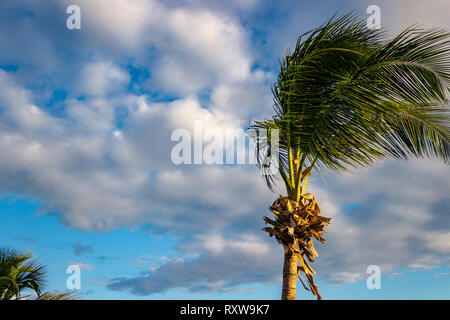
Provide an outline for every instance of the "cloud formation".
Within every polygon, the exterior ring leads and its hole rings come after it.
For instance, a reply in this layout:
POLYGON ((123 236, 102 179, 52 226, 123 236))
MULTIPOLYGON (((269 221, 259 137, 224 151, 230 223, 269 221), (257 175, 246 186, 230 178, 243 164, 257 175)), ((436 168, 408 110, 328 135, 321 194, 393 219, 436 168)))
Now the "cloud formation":
POLYGON ((93 248, 92 245, 84 245, 78 242, 75 242, 69 245, 72 247, 74 251, 75 256, 78 256, 84 253, 91 253, 93 252, 93 248))
MULTIPOLYGON (((406 268, 420 270, 450 265, 450 232, 442 227, 448 220, 448 207, 440 206, 439 214, 433 209, 446 197, 450 186, 448 168, 437 162, 421 160, 409 163, 394 161, 381 164, 372 170, 352 176, 329 175, 322 180, 316 179, 312 181, 310 191, 316 193, 323 215, 332 217, 332 224, 326 236, 327 245, 317 244, 319 258, 314 265, 319 278, 331 286, 366 279, 366 270, 369 265, 378 265, 385 274, 397 269, 406 268)), ((191 291, 206 290, 214 291, 219 287, 226 288, 253 282, 273 283, 278 280, 282 266, 282 250, 275 240, 257 232, 261 225, 258 221, 258 215, 268 214, 268 210, 261 210, 244 224, 226 230, 238 238, 233 239, 205 234, 188 244, 180 246, 180 251, 187 254, 201 253, 190 260, 175 260, 163 263, 158 267, 144 272, 137 277, 112 279, 107 287, 116 291, 130 290, 133 294, 146 295, 174 288, 187 288, 191 291), (251 232, 252 236, 243 240, 238 237, 243 231, 251 232), (220 275, 211 271, 220 268, 220 275), (176 274, 172 281, 167 279, 176 274)), ((273 196, 264 199, 268 204, 273 196)))
MULTIPOLYGON (((41 212, 51 212, 69 227, 93 231, 103 231, 121 227, 137 226, 148 232, 164 232, 176 237, 180 259, 165 260, 138 275, 112 279, 106 284, 109 289, 144 295, 163 292, 172 288, 186 288, 194 292, 230 290, 239 285, 258 282, 273 283, 280 280, 282 248, 261 232, 263 215, 269 214, 266 206, 278 196, 267 191, 255 166, 176 166, 170 162, 171 134, 175 128, 193 129, 195 121, 199 121, 207 128, 244 130, 249 120, 266 116, 271 110, 270 82, 274 81, 276 70, 264 67, 277 59, 286 44, 292 42, 305 25, 316 24, 315 12, 310 20, 297 18, 296 10, 277 9, 283 18, 266 25, 265 18, 276 20, 263 7, 255 8, 259 1, 236 1, 224 11, 222 1, 188 1, 172 2, 135 0, 125 1, 74 1, 82 7, 83 28, 75 34, 65 29, 61 13, 70 1, 54 0, 42 5, 27 1, 23 8, 12 0, 0 4, 0 37, 5 40, 0 56, 0 147, 0 189, 3 194, 16 193, 38 199, 42 202, 41 212), (252 18, 252 9, 265 19, 252 18)), ((326 246, 318 246, 319 258, 316 266, 321 279, 333 285, 362 279, 369 264, 378 264, 385 273, 400 267, 421 269, 449 264, 449 169, 437 162, 421 160, 409 163, 389 161, 351 178, 330 174, 310 182, 311 191, 317 195, 324 214, 333 218, 326 246)), ((91 247, 74 243, 75 254, 88 253, 91 247)), ((306 17, 311 8, 297 13, 306 17)), ((386 14, 389 24, 396 22, 386 14)))

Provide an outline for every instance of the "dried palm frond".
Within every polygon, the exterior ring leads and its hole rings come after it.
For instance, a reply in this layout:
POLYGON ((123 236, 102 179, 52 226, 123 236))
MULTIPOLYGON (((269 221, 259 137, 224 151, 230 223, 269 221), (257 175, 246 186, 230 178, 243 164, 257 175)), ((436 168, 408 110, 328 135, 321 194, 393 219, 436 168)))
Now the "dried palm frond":
POLYGON ((282 244, 286 252, 295 255, 300 263, 297 268, 298 276, 303 286, 306 290, 311 291, 320 301, 321 297, 317 286, 314 282, 313 275, 317 274, 307 262, 313 263, 318 254, 314 247, 313 238, 322 243, 327 241, 322 237, 325 233, 325 229, 329 224, 331 218, 320 216, 320 209, 314 195, 308 193, 300 195, 300 201, 295 201, 280 195, 269 208, 271 212, 275 214, 275 219, 264 217, 265 223, 271 225, 262 229, 270 234, 270 236, 274 236, 280 244, 282 244), (309 285, 309 290, 305 285, 300 276, 301 272, 303 272, 309 285))

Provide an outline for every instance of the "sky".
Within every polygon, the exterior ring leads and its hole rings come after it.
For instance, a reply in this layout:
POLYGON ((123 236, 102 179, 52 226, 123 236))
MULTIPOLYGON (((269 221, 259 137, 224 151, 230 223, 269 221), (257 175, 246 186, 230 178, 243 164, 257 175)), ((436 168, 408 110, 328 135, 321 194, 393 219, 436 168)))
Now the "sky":
MULTIPOLYGON (((86 299, 279 299, 281 290, 282 247, 262 231, 267 208, 283 190, 268 191, 255 165, 176 165, 171 160, 171 152, 176 144, 171 138, 172 132, 180 128, 192 131, 196 123, 222 132, 230 128, 242 133, 250 121, 270 116, 272 109, 271 85, 276 80, 279 58, 294 45, 299 35, 319 25, 335 14, 354 10, 365 20, 369 4, 380 6, 382 28, 393 34, 414 23, 450 29, 450 4, 447 0, 347 1, 180 0, 176 1, 148 0, 109 1, 105 0, 2 0, 0 6, 0 245, 31 253, 37 261, 47 265, 49 290, 66 290, 67 267, 76 264, 81 268, 81 296, 86 299), (69 30, 66 25, 68 5, 77 4, 81 10, 81 29, 69 30)), ((340 175, 330 172, 311 178, 308 189, 316 195, 324 215, 333 218, 326 236, 327 245, 316 245, 319 256, 315 263, 321 295, 327 299, 450 299, 450 173, 448 167, 435 160, 420 159, 412 161, 388 160, 352 175, 340 175), (381 288, 369 290, 366 284, 369 265, 378 265, 381 271, 381 288)), ((297 299, 314 299, 313 295, 299 288, 297 299)))

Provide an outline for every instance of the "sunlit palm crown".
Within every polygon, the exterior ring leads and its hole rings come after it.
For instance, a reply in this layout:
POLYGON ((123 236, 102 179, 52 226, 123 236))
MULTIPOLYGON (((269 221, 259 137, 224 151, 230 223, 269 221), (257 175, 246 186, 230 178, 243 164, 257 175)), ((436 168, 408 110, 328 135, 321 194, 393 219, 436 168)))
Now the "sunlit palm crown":
POLYGON ((37 300, 69 300, 76 299, 80 296, 74 291, 65 291, 61 292, 53 291, 43 292, 42 290, 46 282, 46 277, 45 266, 34 262, 31 254, 18 254, 15 250, 8 248, 0 248, 0 300, 30 299, 30 295, 24 295, 24 291, 34 291, 37 300))
POLYGON ((21 298, 21 294, 23 290, 30 289, 34 291, 38 296, 41 294, 41 290, 45 283, 45 275, 44 266, 31 261, 32 256, 28 254, 19 254, 12 249, 4 248, 0 248, 0 299, 8 300, 14 298, 21 298))
MULTIPOLYGON (((327 168, 346 171, 359 166, 371 166, 376 160, 388 157, 407 159, 412 157, 437 156, 448 164, 450 155, 449 140, 449 112, 448 99, 450 76, 449 33, 439 29, 426 30, 412 26, 388 42, 384 31, 367 29, 366 22, 360 20, 352 14, 347 14, 301 36, 292 53, 288 52, 282 61, 278 79, 273 88, 276 115, 272 119, 255 123, 252 128, 266 128, 270 132, 274 129, 280 130, 279 148, 271 151, 270 140, 259 142, 260 157, 279 153, 282 175, 287 185, 293 188, 289 173, 289 149, 294 157, 301 154, 301 163, 307 167, 314 163, 317 170, 327 168)), ((271 175, 265 175, 268 185, 273 186, 271 175)), ((272 170, 265 165, 262 170, 272 170)))

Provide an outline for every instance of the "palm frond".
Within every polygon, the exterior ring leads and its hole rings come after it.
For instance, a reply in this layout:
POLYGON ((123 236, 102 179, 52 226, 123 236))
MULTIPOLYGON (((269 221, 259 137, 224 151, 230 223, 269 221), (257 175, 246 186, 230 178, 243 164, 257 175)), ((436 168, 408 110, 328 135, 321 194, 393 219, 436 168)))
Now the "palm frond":
POLYGON ((15 250, 8 248, 0 248, 0 298, 8 300, 14 297, 20 298, 23 290, 30 289, 34 291, 39 296, 45 283, 46 272, 44 266, 30 260, 33 256, 29 254, 18 254, 15 250))
POLYGON ((437 157, 449 163, 449 115, 448 97, 450 77, 449 33, 439 29, 424 30, 417 27, 410 27, 392 40, 386 41, 384 33, 366 28, 364 21, 358 20, 352 13, 335 20, 330 20, 323 26, 309 33, 304 41, 301 36, 293 52, 282 61, 278 80, 273 89, 276 115, 267 123, 280 130, 279 156, 282 167, 287 170, 288 141, 291 149, 299 148, 309 164, 316 158, 317 167, 345 170, 360 166, 371 166, 379 159, 389 157, 408 159, 412 157, 437 157))
POLYGON ((51 292, 46 292, 38 297, 36 300, 76 300, 80 298, 79 294, 77 292, 73 291, 66 291, 62 292, 54 291, 49 291, 51 292))

